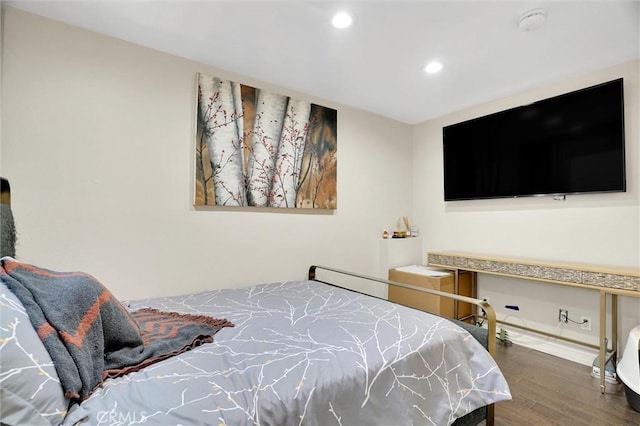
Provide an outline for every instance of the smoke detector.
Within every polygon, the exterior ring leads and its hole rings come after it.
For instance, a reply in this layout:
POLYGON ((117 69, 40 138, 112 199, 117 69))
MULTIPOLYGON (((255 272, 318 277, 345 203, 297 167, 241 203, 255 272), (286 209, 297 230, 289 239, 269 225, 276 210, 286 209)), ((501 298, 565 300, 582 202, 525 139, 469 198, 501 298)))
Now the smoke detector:
POLYGON ((542 27, 546 20, 546 9, 539 8, 530 10, 522 15, 519 21, 519 28, 523 31, 531 31, 542 27))

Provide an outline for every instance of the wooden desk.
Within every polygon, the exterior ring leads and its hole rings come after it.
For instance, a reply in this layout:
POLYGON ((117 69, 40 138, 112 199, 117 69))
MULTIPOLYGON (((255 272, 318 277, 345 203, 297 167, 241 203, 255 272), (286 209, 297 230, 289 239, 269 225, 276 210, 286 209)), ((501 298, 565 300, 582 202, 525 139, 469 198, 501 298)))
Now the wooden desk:
POLYGON ((600 381, 601 392, 605 393, 605 365, 610 358, 616 356, 618 349, 618 326, 617 295, 640 298, 640 271, 628 269, 599 267, 580 265, 539 262, 522 259, 516 259, 482 256, 464 253, 446 252, 427 253, 427 265, 457 271, 469 271, 475 273, 483 273, 539 281, 553 284, 577 287, 600 292, 600 339, 599 343, 600 381), (612 330, 611 334, 612 350, 607 354, 607 326, 606 317, 607 309, 606 305, 608 294, 611 299, 612 321, 612 330))

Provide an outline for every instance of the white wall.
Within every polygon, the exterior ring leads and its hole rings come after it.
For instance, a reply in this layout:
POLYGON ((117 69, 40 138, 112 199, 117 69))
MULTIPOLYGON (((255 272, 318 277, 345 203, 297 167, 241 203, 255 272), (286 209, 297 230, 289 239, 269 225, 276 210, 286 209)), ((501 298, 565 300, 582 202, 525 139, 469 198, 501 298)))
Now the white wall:
POLYGON ((393 161, 411 157, 411 127, 403 124, 255 80, 28 14, 11 8, 5 8, 2 73, 2 136, 0 173, 11 181, 13 210, 19 235, 18 257, 24 261, 57 270, 83 270, 96 276, 121 299, 184 293, 208 288, 236 286, 304 278, 309 264, 327 264, 372 275, 379 273, 381 231, 412 211, 411 171, 406 162, 393 161), (271 211, 193 209, 195 110, 195 73, 204 72, 338 109, 338 209, 334 212, 271 211))
MULTIPOLYGON (((423 222, 421 227, 425 252, 446 250, 565 263, 612 266, 638 269, 640 265, 640 223, 639 198, 640 139, 638 126, 639 108, 639 61, 628 63, 512 97, 495 101, 420 124, 414 128, 413 161, 414 175, 414 216, 423 222), (551 197, 443 202, 442 130, 445 126, 624 76, 627 185, 627 193, 580 195, 569 195, 566 201, 555 201, 551 197)), ((598 334, 598 292, 566 288, 522 280, 479 275, 479 296, 488 296, 501 318, 510 315, 509 321, 526 325, 596 343, 598 334), (567 326, 562 331, 556 328, 559 307, 569 309, 570 318, 580 321, 582 315, 591 317, 594 322, 593 332, 583 332, 578 325, 567 326), (505 311, 504 304, 520 305, 520 312, 505 311)), ((623 298, 620 302, 623 337, 631 327, 640 323, 640 299, 623 298)), ((513 340, 540 343, 540 337, 523 337, 514 332, 513 340)))

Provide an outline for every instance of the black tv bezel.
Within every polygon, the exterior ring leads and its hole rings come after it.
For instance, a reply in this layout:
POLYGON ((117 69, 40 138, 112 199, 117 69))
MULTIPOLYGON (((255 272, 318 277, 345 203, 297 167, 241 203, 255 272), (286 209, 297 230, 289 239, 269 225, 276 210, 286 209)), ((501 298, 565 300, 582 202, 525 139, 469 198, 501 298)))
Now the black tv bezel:
POLYGON ((550 196, 553 197, 562 197, 564 200, 567 195, 595 194, 614 193, 622 193, 626 192, 627 185, 626 166, 626 147, 624 93, 624 78, 618 78, 565 93, 555 96, 538 100, 534 102, 510 108, 460 122, 444 126, 442 131, 443 145, 443 197, 445 202, 519 198, 542 197, 550 196), (447 185, 446 172, 447 164, 445 144, 445 132, 447 128, 494 117, 501 114, 512 113, 522 109, 563 98, 611 84, 618 84, 620 91, 620 116, 621 132, 622 138, 621 142, 622 146, 621 152, 622 158, 622 185, 621 189, 556 192, 550 192, 526 194, 517 194, 447 198, 447 185))

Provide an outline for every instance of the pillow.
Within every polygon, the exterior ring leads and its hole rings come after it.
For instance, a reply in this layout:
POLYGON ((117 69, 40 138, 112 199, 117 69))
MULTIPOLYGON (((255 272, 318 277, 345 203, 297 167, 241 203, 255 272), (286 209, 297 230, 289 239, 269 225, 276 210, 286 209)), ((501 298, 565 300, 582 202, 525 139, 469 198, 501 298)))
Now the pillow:
POLYGON ((58 375, 51 358, 33 327, 23 305, 5 285, 0 282, 0 406, 2 410, 2 417, 1 421, 3 425, 58 425, 62 423, 67 412, 69 401, 65 399, 58 375))

